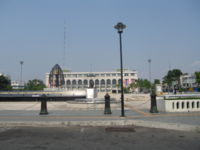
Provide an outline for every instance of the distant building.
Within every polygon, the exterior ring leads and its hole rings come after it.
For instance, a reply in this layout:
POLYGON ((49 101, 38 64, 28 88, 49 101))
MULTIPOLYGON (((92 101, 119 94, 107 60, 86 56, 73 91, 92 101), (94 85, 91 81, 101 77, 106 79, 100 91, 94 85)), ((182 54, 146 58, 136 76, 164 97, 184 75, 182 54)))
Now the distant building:
POLYGON ((11 83, 12 89, 17 90, 24 89, 25 85, 25 82, 21 81, 23 82, 17 81, 11 81, 11 83))
POLYGON ((164 84, 162 85, 163 91, 171 91, 171 92, 175 90, 175 89, 178 90, 179 88, 179 87, 186 90, 193 90, 191 91, 196 90, 194 89, 198 87, 198 83, 197 85, 196 80, 195 74, 190 74, 186 73, 180 76, 180 83, 177 81, 172 81, 172 83, 170 87, 169 88, 167 84, 164 84))
POLYGON ((191 88, 195 88, 199 85, 196 83, 196 79, 195 74, 186 74, 188 73, 181 75, 180 77, 180 81, 181 87, 186 89, 191 88))
MULTIPOLYGON (((116 92, 120 89, 119 84, 120 86, 121 76, 120 71, 113 71, 111 72, 63 72, 64 78, 64 82, 62 86, 60 86, 60 88, 75 89, 83 89, 90 88, 88 87, 92 84, 97 90, 97 91, 104 92, 116 92)), ((128 70, 124 70, 123 77, 124 77, 123 86, 128 88, 129 84, 133 83, 138 80, 138 75, 137 71, 128 70)), ((45 81, 46 85, 49 88, 53 88, 57 86, 52 86, 54 82, 50 81, 50 79, 54 78, 51 73, 46 73, 45 81)))

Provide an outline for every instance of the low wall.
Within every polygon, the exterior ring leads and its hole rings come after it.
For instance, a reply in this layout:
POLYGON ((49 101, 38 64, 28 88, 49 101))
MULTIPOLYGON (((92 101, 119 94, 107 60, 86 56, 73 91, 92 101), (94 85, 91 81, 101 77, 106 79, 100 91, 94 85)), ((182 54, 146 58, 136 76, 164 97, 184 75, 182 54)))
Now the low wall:
POLYGON ((174 100, 165 100, 161 98, 157 98, 157 106, 159 111, 170 112, 191 112, 200 111, 200 99, 190 99, 178 100, 172 99, 174 100))
MULTIPOLYGON (((127 101, 145 101, 150 100, 150 95, 148 94, 126 94, 125 92, 124 96, 124 100, 127 101)), ((111 98, 115 99, 116 101, 120 101, 121 99, 121 95, 120 93, 116 94, 118 93, 107 93, 109 94, 111 98)), ((104 98, 104 97, 106 94, 106 92, 98 92, 98 98, 104 98)))

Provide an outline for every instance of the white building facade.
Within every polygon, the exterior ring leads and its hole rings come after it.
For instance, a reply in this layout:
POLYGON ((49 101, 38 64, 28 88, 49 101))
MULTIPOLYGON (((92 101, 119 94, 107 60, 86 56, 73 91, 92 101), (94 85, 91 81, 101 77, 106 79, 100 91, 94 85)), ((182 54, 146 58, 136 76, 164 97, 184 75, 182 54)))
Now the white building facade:
POLYGON ((21 81, 11 81, 12 90, 13 88, 15 90, 24 89, 25 85, 25 82, 23 81, 19 82, 21 81))
POLYGON ((184 74, 180 76, 180 81, 181 87, 186 89, 187 88, 195 88, 199 85, 196 83, 196 79, 195 74, 184 74))
MULTIPOLYGON (((84 89, 88 88, 91 82, 94 84, 94 88, 96 88, 98 92, 118 92, 120 88, 119 86, 121 81, 121 76, 120 71, 114 71, 112 72, 63 72, 64 76, 64 84, 63 88, 66 88, 70 90, 75 89, 84 89)), ((131 70, 124 70, 123 75, 123 86, 128 88, 129 84, 133 83, 138 80, 138 75, 137 71, 131 70)), ((50 88, 49 79, 49 77, 50 73, 46 73, 45 82, 46 80, 46 86, 50 88)))

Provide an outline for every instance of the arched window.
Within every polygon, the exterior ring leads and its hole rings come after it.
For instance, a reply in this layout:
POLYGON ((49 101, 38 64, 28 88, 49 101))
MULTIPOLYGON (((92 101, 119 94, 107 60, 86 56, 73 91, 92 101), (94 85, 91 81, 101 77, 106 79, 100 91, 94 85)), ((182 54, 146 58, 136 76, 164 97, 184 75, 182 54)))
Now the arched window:
POLYGON ((67 80, 67 85, 71 85, 71 81, 69 80, 67 80))
POLYGON ((101 87, 105 87, 105 81, 106 80, 102 79, 100 85, 101 83, 101 87))
POLYGON ((76 80, 73 80, 72 83, 72 88, 76 88, 76 80))
POLYGON ((117 83, 116 79, 113 79, 112 82, 112 87, 115 88, 117 84, 117 83))
POLYGON ((99 87, 99 80, 97 78, 95 81, 95 87, 99 87))
POLYGON ((85 79, 83 83, 85 89, 86 88, 88 87, 88 81, 86 80, 85 79))
POLYGON ((66 84, 67 88, 70 88, 71 86, 71 81, 69 80, 68 79, 66 83, 67 85, 66 84))
POLYGON ((116 79, 113 79, 112 81, 112 85, 116 85, 117 84, 116 81, 117 83, 116 79))
POLYGON ((121 85, 121 79, 118 80, 118 85, 121 85))
POLYGON ((72 85, 76 85, 76 80, 73 80, 72 83, 72 85))
POLYGON ((94 87, 94 82, 91 78, 91 80, 89 80, 89 87, 92 88, 94 87))
POLYGON ((78 80, 78 85, 82 85, 82 80, 78 80))
POLYGON ((107 79, 106 83, 107 81, 107 87, 111 87, 111 80, 109 79, 107 79))
POLYGON ((78 88, 82 88, 82 80, 78 80, 78 88))

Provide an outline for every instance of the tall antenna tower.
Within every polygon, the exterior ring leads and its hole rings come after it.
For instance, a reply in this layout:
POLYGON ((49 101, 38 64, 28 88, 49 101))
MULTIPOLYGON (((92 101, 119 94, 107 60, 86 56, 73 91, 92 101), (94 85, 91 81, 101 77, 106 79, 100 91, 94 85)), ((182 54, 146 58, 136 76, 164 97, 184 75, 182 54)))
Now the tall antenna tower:
POLYGON ((65 62, 66 58, 66 23, 64 19, 64 42, 63 55, 63 70, 66 66, 65 62))
POLYGON ((171 63, 169 61, 169 72, 171 69, 171 63))
POLYGON ((171 69, 171 62, 169 58, 168 57, 168 62, 169 72, 171 69))

